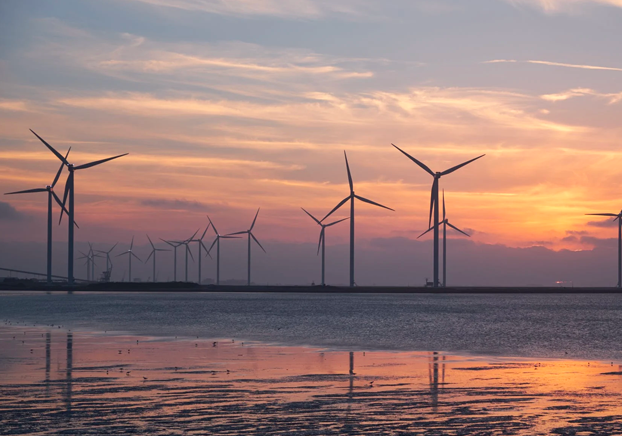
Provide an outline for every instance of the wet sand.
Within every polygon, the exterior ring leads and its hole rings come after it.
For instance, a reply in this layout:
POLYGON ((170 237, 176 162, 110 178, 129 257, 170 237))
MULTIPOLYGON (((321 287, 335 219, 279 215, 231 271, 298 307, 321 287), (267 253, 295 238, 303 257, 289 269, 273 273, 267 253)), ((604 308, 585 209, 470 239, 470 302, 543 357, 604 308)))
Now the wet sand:
POLYGON ((0 327, 0 434, 303 434, 307 435, 348 434, 493 435, 524 434, 611 435, 622 434, 622 366, 615 362, 592 362, 563 359, 550 360, 457 355, 438 352, 395 352, 334 350, 250 343, 234 338, 155 338, 108 332, 72 332, 56 326, 27 326, 13 324, 0 327))

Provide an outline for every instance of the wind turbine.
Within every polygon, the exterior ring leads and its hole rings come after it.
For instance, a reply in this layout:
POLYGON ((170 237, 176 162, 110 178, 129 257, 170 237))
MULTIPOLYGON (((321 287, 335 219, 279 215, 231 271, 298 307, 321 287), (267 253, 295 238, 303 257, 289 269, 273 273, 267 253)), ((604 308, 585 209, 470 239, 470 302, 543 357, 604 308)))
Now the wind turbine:
POLYGON ((618 288, 622 287, 622 209, 619 214, 609 213, 601 213, 585 214, 591 216, 602 216, 615 217, 613 221, 618 220, 618 279, 617 286, 618 288))
POLYGON ((350 189, 350 195, 343 200, 330 212, 321 220, 322 222, 342 206, 349 200, 350 202, 350 287, 355 286, 354 277, 354 200, 357 199, 363 202, 370 204, 393 211, 395 210, 355 194, 350 170, 347 158, 346 152, 344 151, 346 165, 349 185, 350 189))
MULTIPOLYGON (((6 193, 6 195, 46 192, 48 193, 48 212, 47 235, 47 283, 51 285, 52 279, 52 200, 53 198, 62 209, 64 207, 59 198, 53 190, 60 177, 64 164, 61 164, 51 185, 48 185, 44 188, 38 188, 20 191, 6 193)), ((71 148, 70 147, 65 156, 65 160, 68 156, 71 148)))
MULTIPOLYGON (((459 229, 450 223, 446 217, 445 201, 444 190, 443 191, 442 201, 443 203, 443 220, 439 224, 443 224, 443 287, 446 287, 446 274, 447 270, 446 265, 446 251, 447 253, 446 244, 447 239, 446 236, 447 226, 449 226, 455 230, 469 237, 471 236, 459 229)), ((418 239, 432 230, 434 230, 430 228, 417 237, 418 239)))
POLYGON ((79 252, 82 256, 77 259, 86 259, 85 263, 86 267, 86 276, 87 282, 91 282, 91 263, 93 260, 90 254, 91 253, 87 254, 79 250, 79 252))
POLYGON ((161 238, 159 239, 161 240, 174 248, 174 282, 177 282, 177 248, 182 244, 181 242, 173 241, 168 241, 161 238))
MULTIPOLYGON (((126 155, 130 153, 123 154, 77 166, 72 164, 49 144, 31 129, 30 130, 67 168, 69 172, 65 187, 63 202, 63 207, 69 194, 69 204, 68 213, 69 217, 68 232, 68 284, 74 284, 73 270, 74 264, 74 230, 73 226, 74 222, 74 196, 75 192, 74 185, 74 172, 77 170, 86 169, 126 155)), ((64 208, 61 211, 61 220, 62 214, 64 208)))
POLYGON ((217 263, 216 270, 216 284, 219 285, 220 283, 220 239, 237 239, 238 237, 226 235, 220 235, 211 220, 209 216, 207 216, 210 224, 215 233, 216 237, 214 241, 207 252, 210 253, 215 244, 217 247, 217 252, 216 259, 217 263))
POLYGON ((199 229, 198 228, 195 232, 190 238, 183 241, 176 241, 181 243, 180 244, 185 246, 186 250, 185 251, 185 282, 188 282, 188 255, 189 253, 194 263, 194 258, 189 247, 189 244, 193 239, 196 235, 198 233, 199 229))
POLYGON ((434 179, 431 191, 430 211, 429 220, 429 227, 434 229, 434 252, 433 256, 434 274, 434 287, 438 287, 439 283, 439 264, 438 260, 439 254, 439 191, 439 179, 443 176, 447 175, 472 162, 484 156, 482 155, 467 161, 441 172, 434 172, 424 164, 399 148, 395 144, 391 144, 397 149, 433 177, 434 179), (432 227, 432 213, 434 216, 434 224, 432 227))
POLYGON ((111 276, 112 266, 113 266, 110 258, 110 254, 114 249, 117 245, 119 243, 115 243, 108 251, 97 250, 98 252, 106 255, 106 264, 107 276, 107 280, 110 281, 111 276))
POLYGON ((147 234, 147 237, 152 247, 152 251, 148 257, 145 261, 145 264, 153 255, 153 281, 155 284, 156 280, 156 252, 161 251, 172 251, 168 249, 157 249, 154 245, 152 241, 147 234))
POLYGON ((95 268, 96 264, 95 261, 95 257, 103 257, 95 253, 95 251, 94 251, 91 243, 90 242, 88 243, 89 247, 89 254, 91 261, 91 277, 92 281, 95 281, 95 268))
POLYGON ((348 219, 349 218, 344 218, 340 220, 333 222, 329 224, 323 224, 310 213, 303 208, 301 208, 304 212, 312 218, 322 228, 320 233, 318 245, 318 255, 321 247, 322 253, 322 286, 325 286, 325 230, 326 228, 337 224, 348 219))
POLYGON ((202 257, 202 249, 205 249, 208 256, 210 256, 209 252, 203 242, 203 238, 204 238, 210 226, 210 224, 209 223, 202 235, 199 239, 192 239, 188 242, 198 242, 199 247, 198 260, 198 283, 201 284, 201 280, 203 278, 201 277, 202 269, 201 261, 202 257))
POLYGON ((131 284, 132 280, 132 256, 137 258, 138 260, 142 262, 140 258, 137 255, 136 256, 132 250, 133 248, 134 237, 133 235, 131 242, 130 248, 126 251, 116 256, 117 257, 124 255, 128 255, 129 265, 129 281, 131 284))
POLYGON ((252 230, 256 222, 258 214, 260 209, 258 208, 257 212, 251 226, 248 230, 232 233, 226 236, 232 236, 242 234, 248 234, 248 259, 247 270, 248 268, 247 275, 247 285, 250 286, 251 282, 251 238, 257 243, 262 250, 266 253, 266 251, 259 242, 256 237, 252 234, 252 230))

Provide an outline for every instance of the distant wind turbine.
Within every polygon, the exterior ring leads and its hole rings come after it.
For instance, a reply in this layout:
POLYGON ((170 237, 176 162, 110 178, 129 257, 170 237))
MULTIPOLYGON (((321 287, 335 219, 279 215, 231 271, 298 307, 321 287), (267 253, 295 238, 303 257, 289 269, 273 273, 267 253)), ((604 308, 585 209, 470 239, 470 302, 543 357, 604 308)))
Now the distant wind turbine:
POLYGON ((119 243, 115 243, 108 251, 97 250, 98 252, 106 255, 106 269, 108 272, 108 279, 110 279, 112 268, 112 262, 110 256, 110 254, 118 244, 119 243))
POLYGON ((615 217, 613 221, 618 221, 618 279, 617 286, 618 288, 622 287, 622 209, 619 214, 611 213, 601 213, 585 214, 591 216, 600 216, 615 217))
POLYGON ((248 253, 247 276, 247 285, 250 286, 251 284, 251 237, 257 244, 266 254, 266 251, 256 238, 252 233, 252 229, 253 229, 257 219, 258 214, 260 209, 258 208, 257 212, 249 230, 232 233, 226 236, 232 236, 244 234, 248 234, 248 253))
POLYGON ((346 165, 349 185, 350 189, 350 195, 344 199, 330 212, 321 220, 322 222, 347 202, 350 201, 350 287, 355 286, 354 275, 354 204, 354 200, 357 199, 363 202, 383 208, 393 211, 395 210, 360 196, 356 195, 354 191, 353 182, 347 158, 346 152, 344 151, 346 165))
POLYGON ((202 249, 205 249, 207 255, 211 257, 208 250, 207 249, 203 242, 203 240, 210 226, 210 224, 208 224, 202 235, 199 239, 192 239, 188 242, 197 242, 199 250, 198 251, 198 283, 201 284, 202 276, 202 249))
MULTIPOLYGON (((65 208, 59 198, 53 190, 60 177, 64 164, 61 164, 51 185, 49 185, 44 188, 38 188, 20 191, 6 193, 5 195, 10 195, 31 193, 48 192, 48 211, 47 234, 47 283, 51 285, 52 279, 52 203, 53 198, 61 208, 65 208)), ((67 158, 71 149, 70 147, 65 156, 65 160, 67 158)))
MULTIPOLYGON (((69 204, 68 213, 69 217, 68 230, 68 283, 73 285, 74 281, 73 271, 74 263, 74 212, 74 198, 75 194, 74 179, 74 172, 78 170, 90 168, 117 158, 127 155, 128 153, 123 154, 77 166, 72 164, 49 144, 31 129, 30 131, 66 166, 69 172, 65 187, 63 202, 64 206, 69 195, 69 204)), ((61 217, 64 207, 61 211, 61 217)))
POLYGON ((189 253, 194 263, 194 258, 189 247, 189 243, 193 240, 197 233, 198 233, 199 229, 193 234, 190 238, 183 241, 177 241, 180 242, 182 246, 183 244, 186 248, 185 253, 185 282, 188 282, 188 255, 189 253))
POLYGON ((152 247, 152 250, 148 257, 145 261, 145 264, 153 255, 153 281, 155 284, 156 280, 156 252, 161 251, 172 251, 168 249, 159 249, 155 247, 152 241, 148 235, 146 235, 152 247))
POLYGON ((216 266, 216 284, 219 285, 220 283, 220 239, 235 239, 239 238, 235 236, 224 235, 220 235, 214 225, 209 216, 207 216, 210 224, 216 236, 214 241, 208 251, 208 255, 215 244, 217 246, 216 261, 217 265, 216 266))
POLYGON ((117 257, 125 255, 128 255, 129 265, 129 281, 131 284, 132 280, 132 256, 136 258, 140 261, 142 262, 140 258, 136 255, 134 253, 132 250, 133 248, 134 237, 133 235, 131 242, 130 248, 126 251, 117 255, 117 257))
MULTIPOLYGON (((444 190, 443 191, 442 201, 443 203, 443 220, 439 224, 443 224, 443 287, 447 287, 446 275, 447 271, 446 262, 446 255, 447 251, 446 244, 447 238, 446 236, 447 226, 449 226, 455 230, 469 237, 471 236, 459 229, 450 223, 446 217, 445 201, 444 190)), ((430 228, 417 237, 419 238, 430 232, 434 228, 430 228)))
POLYGON ((322 253, 321 269, 322 273, 321 278, 321 282, 322 286, 325 286, 325 244, 326 246, 325 239, 325 230, 326 228, 337 224, 348 219, 349 218, 344 218, 340 220, 333 222, 329 224, 323 224, 317 219, 313 215, 303 208, 301 208, 304 212, 312 218, 317 224, 321 226, 321 231, 319 236, 318 249, 318 255, 321 247, 322 253))
POLYGON ((160 239, 160 240, 173 247, 174 251, 174 282, 177 282, 177 248, 183 243, 176 241, 168 241, 161 238, 160 239))
POLYGON ((424 164, 396 146, 397 145, 391 144, 397 149, 433 177, 434 179, 431 191, 430 212, 428 226, 434 230, 434 252, 433 256, 434 274, 434 287, 438 287, 439 283, 439 203, 439 179, 443 176, 447 175, 472 162, 486 155, 481 155, 468 161, 467 161, 441 172, 434 172, 424 164), (434 225, 432 225, 432 213, 434 216, 434 225))

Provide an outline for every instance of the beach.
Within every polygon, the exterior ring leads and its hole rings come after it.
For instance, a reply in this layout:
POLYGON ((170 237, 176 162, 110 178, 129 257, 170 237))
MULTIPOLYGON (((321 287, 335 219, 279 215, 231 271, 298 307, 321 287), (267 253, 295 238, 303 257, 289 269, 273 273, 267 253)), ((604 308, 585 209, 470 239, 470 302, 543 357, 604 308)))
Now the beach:
MULTIPOLYGON (((212 335, 207 320, 204 334, 150 335, 130 332, 126 323, 125 331, 88 328, 88 323, 68 314, 63 324, 33 322, 39 300, 48 305, 58 297, 78 308, 80 296, 11 296, 2 297, 5 307, 12 299, 24 304, 23 321, 17 320, 19 309, 11 319, 5 316, 0 327, 0 434, 354 434, 491 435, 522 434, 610 435, 622 433, 622 361, 601 359, 590 360, 564 354, 555 357, 496 354, 461 353, 439 350, 386 350, 345 345, 319 345, 290 343, 278 334, 292 320, 280 319, 272 342, 239 336, 212 335)), ((143 313, 136 315, 137 330, 146 329, 140 320, 155 302, 145 303, 143 313)), ((268 296, 261 301, 268 311, 276 305, 268 296)), ((91 325, 101 327, 106 324, 93 315, 91 325)), ((179 332, 191 321, 179 320, 179 332)), ((321 342, 309 331, 308 342, 321 342)), ((237 330, 234 315, 228 329, 237 330)), ((211 306, 217 305, 213 297, 205 297, 211 306)))

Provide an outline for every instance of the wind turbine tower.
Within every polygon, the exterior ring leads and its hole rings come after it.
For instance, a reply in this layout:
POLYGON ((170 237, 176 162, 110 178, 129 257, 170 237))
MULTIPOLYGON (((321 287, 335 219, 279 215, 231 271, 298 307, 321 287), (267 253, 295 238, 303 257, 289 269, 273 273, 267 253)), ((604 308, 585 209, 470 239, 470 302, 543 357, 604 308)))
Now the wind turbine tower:
POLYGON ((260 209, 258 209, 254 219, 251 226, 248 230, 232 233, 226 236, 233 236, 243 234, 248 234, 248 252, 247 275, 247 285, 250 286, 251 284, 251 237, 257 244, 266 254, 266 251, 259 242, 256 237, 252 234, 252 230, 256 222, 258 214, 260 209))
POLYGON ((618 274, 618 279, 617 286, 618 288, 622 287, 622 209, 619 214, 611 213, 601 213, 585 214, 591 216, 601 216, 614 217, 614 221, 618 221, 618 274))

